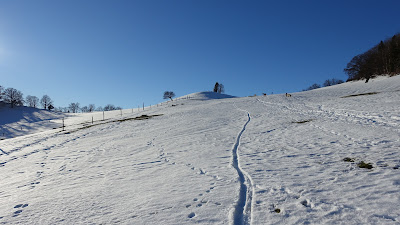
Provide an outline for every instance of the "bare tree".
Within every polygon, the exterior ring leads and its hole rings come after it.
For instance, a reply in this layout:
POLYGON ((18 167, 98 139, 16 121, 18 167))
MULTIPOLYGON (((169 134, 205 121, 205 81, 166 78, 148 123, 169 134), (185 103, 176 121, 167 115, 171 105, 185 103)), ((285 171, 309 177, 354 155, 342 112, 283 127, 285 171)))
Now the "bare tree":
POLYGON ((0 86, 0 99, 1 101, 3 97, 4 87, 0 86))
POLYGON ((315 83, 309 87, 305 89, 303 89, 303 91, 307 91, 319 88, 322 87, 318 84, 315 83))
POLYGON ((89 110, 88 106, 84 106, 81 108, 81 112, 85 113, 90 111, 89 110))
POLYGON ((65 107, 56 107, 55 110, 57 112, 65 112, 65 107))
POLYGON ((39 98, 35 96, 28 95, 25 100, 25 101, 28 105, 30 107, 36 108, 38 106, 39 102, 39 98))
POLYGON ((23 95, 20 91, 13 88, 6 88, 4 92, 4 101, 7 103, 11 104, 11 108, 13 108, 15 106, 22 106, 23 104, 23 95))
POLYGON ((108 104, 102 109, 105 111, 109 111, 116 110, 116 107, 112 104, 108 104))
POLYGON ((70 109, 70 112, 75 113, 77 113, 79 109, 79 103, 70 103, 68 108, 70 109))
POLYGON ((40 103, 44 109, 48 109, 48 106, 53 104, 53 102, 51 98, 47 95, 43 95, 43 96, 40 101, 40 103))
POLYGON ((55 111, 60 112, 68 113, 69 112, 69 108, 67 107, 57 107, 56 106, 55 111))
POLYGON ((330 86, 343 83, 345 82, 343 80, 332 78, 334 79, 329 79, 325 80, 325 82, 323 84, 324 87, 330 86))
POLYGON ((104 111, 103 107, 100 106, 96 108, 96 111, 104 111))
POLYGON ((166 99, 171 99, 171 101, 173 101, 172 98, 175 97, 175 93, 171 91, 165 91, 164 94, 163 98, 166 99))
POLYGON ((220 93, 224 93, 225 92, 224 85, 223 84, 219 84, 218 91, 216 92, 220 93))
POLYGON ((89 104, 88 108, 88 112, 92 112, 95 111, 95 104, 89 104))
POLYGON ((213 92, 222 93, 224 93, 225 92, 224 85, 220 83, 216 82, 214 87, 213 92))

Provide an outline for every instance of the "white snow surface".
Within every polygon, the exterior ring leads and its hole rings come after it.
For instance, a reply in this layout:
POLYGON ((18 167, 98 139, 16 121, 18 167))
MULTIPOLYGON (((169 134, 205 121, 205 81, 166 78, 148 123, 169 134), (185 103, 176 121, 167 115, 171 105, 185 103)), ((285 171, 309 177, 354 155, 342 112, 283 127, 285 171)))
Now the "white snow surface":
POLYGON ((292 97, 287 97, 283 94, 240 98, 224 98, 215 94, 197 93, 161 105, 138 109, 108 112, 103 122, 101 113, 67 115, 65 132, 60 128, 63 115, 52 114, 34 121, 2 118, 6 113, 0 111, 1 125, 4 130, 18 122, 25 125, 26 134, 9 132, 7 138, 0 141, 0 224, 241 224, 400 224, 400 84, 400 76, 375 78, 368 83, 360 81, 347 83, 300 93, 292 93, 292 97), (360 161, 372 164, 372 169, 358 168, 360 161), (140 120, 131 119, 143 115, 158 115, 148 119, 140 120), (32 121, 36 128, 28 128, 32 121), (348 157, 352 162, 344 161, 348 157))

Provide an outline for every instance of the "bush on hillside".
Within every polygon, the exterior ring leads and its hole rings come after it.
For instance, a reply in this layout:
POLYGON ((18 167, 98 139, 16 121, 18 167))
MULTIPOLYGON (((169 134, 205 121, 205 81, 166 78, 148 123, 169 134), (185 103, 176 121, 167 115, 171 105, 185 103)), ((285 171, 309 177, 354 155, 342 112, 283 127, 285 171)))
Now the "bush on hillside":
POLYGON ((303 91, 307 91, 319 88, 322 87, 318 84, 314 83, 314 84, 305 89, 303 89, 303 91))
POLYGON ((331 78, 333 79, 329 79, 325 80, 325 82, 323 84, 324 87, 331 86, 339 84, 344 83, 344 81, 339 79, 331 78))

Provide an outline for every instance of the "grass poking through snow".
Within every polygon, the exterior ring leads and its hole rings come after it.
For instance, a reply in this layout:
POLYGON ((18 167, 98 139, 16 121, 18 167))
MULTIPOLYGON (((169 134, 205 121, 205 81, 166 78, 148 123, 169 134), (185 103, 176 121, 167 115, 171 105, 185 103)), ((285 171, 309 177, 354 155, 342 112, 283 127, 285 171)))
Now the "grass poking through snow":
POLYGON ((378 92, 368 92, 370 93, 365 93, 350 95, 341 97, 341 98, 356 97, 356 96, 371 95, 378 94, 378 92))
POLYGON ((309 120, 297 121, 293 121, 292 123, 302 124, 305 123, 313 121, 310 119, 309 120))

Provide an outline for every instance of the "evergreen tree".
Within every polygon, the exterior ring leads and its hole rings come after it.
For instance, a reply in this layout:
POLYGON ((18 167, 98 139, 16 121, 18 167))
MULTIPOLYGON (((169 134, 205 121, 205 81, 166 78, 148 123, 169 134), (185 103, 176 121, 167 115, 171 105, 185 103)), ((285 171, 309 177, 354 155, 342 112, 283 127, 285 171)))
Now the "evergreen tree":
POLYGON ((216 82, 214 87, 213 92, 218 92, 219 84, 220 83, 216 82))

